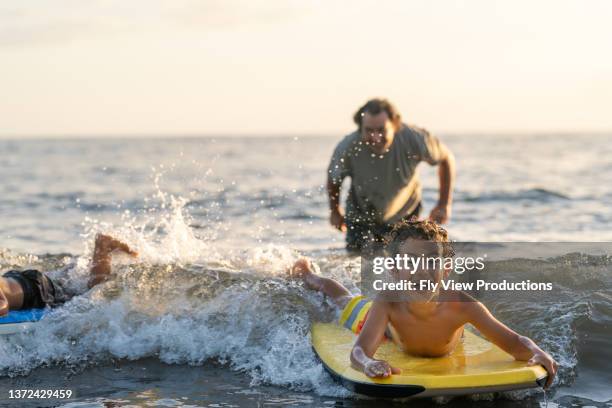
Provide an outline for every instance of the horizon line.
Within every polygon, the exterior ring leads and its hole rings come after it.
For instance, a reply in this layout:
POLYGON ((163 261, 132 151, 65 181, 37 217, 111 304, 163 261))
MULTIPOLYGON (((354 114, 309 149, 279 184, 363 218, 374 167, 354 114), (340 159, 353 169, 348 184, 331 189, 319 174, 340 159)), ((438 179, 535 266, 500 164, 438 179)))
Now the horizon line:
MULTIPOLYGON (((295 133, 291 134, 279 133, 264 133, 260 132, 252 133, 181 133, 120 133, 116 132, 110 133, 69 133, 63 134, 57 133, 53 134, 14 134, 0 135, 0 140, 17 140, 21 139, 36 140, 76 140, 81 139, 86 140, 107 138, 112 139, 200 139, 231 138, 327 138, 342 137, 350 133, 343 132, 295 133)), ((454 137, 461 136, 491 137, 502 136, 596 136, 612 134, 612 130, 536 130, 500 131, 472 130, 474 131, 447 131, 431 132, 435 135, 454 137)))

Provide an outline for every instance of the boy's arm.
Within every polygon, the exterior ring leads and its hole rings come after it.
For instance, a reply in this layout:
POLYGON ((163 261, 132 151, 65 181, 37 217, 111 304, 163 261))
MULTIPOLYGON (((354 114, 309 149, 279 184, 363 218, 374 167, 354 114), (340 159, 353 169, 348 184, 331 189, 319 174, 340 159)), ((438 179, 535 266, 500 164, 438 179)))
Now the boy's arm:
POLYGON ((524 336, 519 335, 494 317, 482 303, 478 302, 465 302, 468 316, 468 322, 472 324, 488 339, 518 360, 527 361, 529 365, 533 365, 540 364, 547 370, 548 374, 546 388, 551 385, 556 374, 558 365, 551 356, 538 347, 532 340, 524 336))
POLYGON ((373 359, 373 357, 380 344, 383 339, 388 320, 388 315, 385 303, 374 302, 368 313, 366 321, 350 354, 351 363, 354 368, 363 372, 367 377, 388 377, 393 374, 399 374, 400 370, 390 366, 386 361, 373 359))
POLYGON ((1 288, 0 289, 0 316, 4 316, 8 314, 9 310, 9 305, 8 301, 1 288))

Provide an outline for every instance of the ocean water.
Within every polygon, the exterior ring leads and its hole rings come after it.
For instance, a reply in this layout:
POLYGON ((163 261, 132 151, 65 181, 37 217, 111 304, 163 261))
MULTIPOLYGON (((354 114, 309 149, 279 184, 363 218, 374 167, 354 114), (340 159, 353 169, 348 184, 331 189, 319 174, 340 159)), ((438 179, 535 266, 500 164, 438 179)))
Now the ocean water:
MULTIPOLYGON (((54 311, 31 332, 0 339, 0 406, 18 405, 7 399, 9 388, 69 388, 77 395, 64 406, 372 406, 379 402, 352 394, 332 381, 311 351, 307 328, 314 319, 333 319, 334 311, 326 299, 285 278, 285 269, 301 255, 312 257, 324 275, 335 277, 357 292, 360 262, 343 251, 343 237, 328 225, 324 172, 337 138, 244 138, 41 140, 0 140, 0 269, 37 267, 84 293, 93 237, 99 231, 125 239, 141 253, 137 262, 118 256, 114 264, 116 279, 81 295, 54 311)), ((442 137, 456 155, 458 176, 450 232, 456 241, 525 242, 612 242, 612 146, 609 135, 577 135, 460 135, 442 137)), ((541 302, 518 302, 510 296, 490 297, 484 302, 504 322, 538 342, 560 362, 559 376, 548 396, 550 406, 612 406, 612 376, 608 367, 612 357, 612 290, 610 257, 573 254, 552 258, 551 263, 571 261, 571 267, 557 269, 546 277, 573 296, 543 298, 541 302)), ((539 406, 544 402, 541 390, 419 401, 415 405, 507 406, 512 407, 539 406)), ((437 198, 437 170, 422 164, 425 214, 437 198)), ((528 258, 513 266, 539 268, 537 260, 528 258)), ((39 401, 19 402, 20 406, 45 406, 39 401)))

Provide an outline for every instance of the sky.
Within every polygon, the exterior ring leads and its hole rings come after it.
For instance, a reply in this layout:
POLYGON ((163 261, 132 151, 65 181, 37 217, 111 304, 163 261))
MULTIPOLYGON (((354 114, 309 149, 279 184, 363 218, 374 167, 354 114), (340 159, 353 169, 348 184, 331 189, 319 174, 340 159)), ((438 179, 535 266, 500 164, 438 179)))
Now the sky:
POLYGON ((436 132, 472 133, 555 132, 612 132, 612 2, 605 0, 520 0, 418 1, 164 0, 5 0, 0 3, 0 137, 166 135, 343 135, 353 130, 351 116, 370 97, 386 97, 396 104, 405 120, 436 132))

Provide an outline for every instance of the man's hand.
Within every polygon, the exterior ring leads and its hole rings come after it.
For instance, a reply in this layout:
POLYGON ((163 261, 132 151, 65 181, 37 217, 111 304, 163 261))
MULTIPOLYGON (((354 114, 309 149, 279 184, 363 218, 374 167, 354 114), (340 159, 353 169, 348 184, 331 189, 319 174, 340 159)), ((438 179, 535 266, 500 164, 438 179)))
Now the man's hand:
POLYGON ((541 365, 545 368, 548 373, 547 383, 546 381, 545 388, 550 387, 557 373, 558 365, 554 359, 550 355, 543 351, 539 350, 534 353, 534 354, 528 362, 527 365, 531 366, 534 365, 541 365))
POLYGON ((339 208, 330 211, 330 221, 331 225, 335 227, 337 229, 342 232, 346 232, 347 231, 347 227, 346 227, 344 215, 341 209, 339 208))
POLYGON ((366 363, 363 369, 365 375, 371 378, 385 378, 390 376, 393 374, 400 374, 401 370, 392 366, 384 360, 371 360, 366 363))
POLYGON ((429 217, 429 220, 433 221, 439 224, 447 223, 450 218, 451 214, 451 206, 447 204, 446 205, 438 203, 432 210, 429 217))

